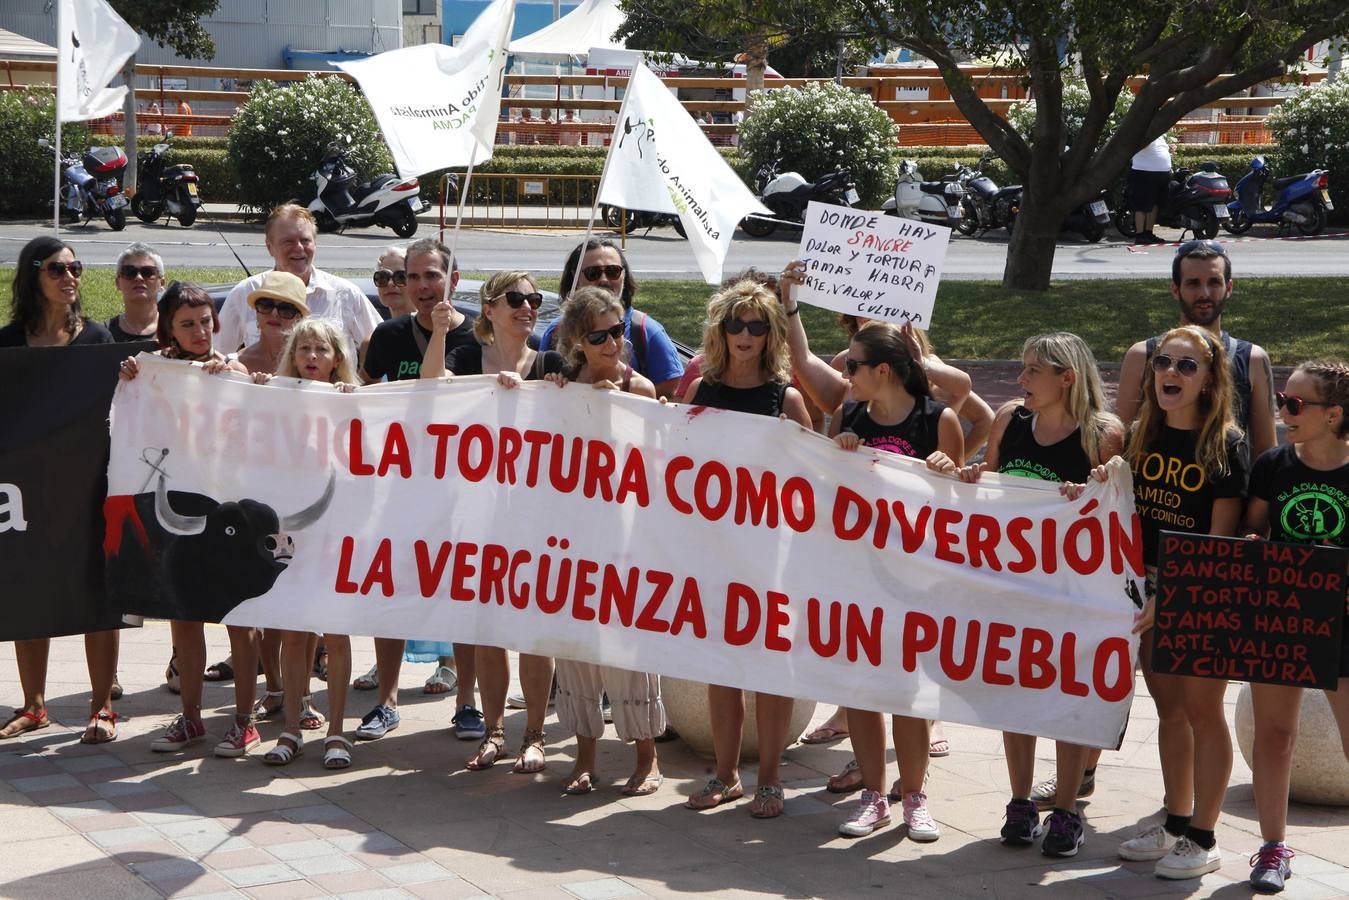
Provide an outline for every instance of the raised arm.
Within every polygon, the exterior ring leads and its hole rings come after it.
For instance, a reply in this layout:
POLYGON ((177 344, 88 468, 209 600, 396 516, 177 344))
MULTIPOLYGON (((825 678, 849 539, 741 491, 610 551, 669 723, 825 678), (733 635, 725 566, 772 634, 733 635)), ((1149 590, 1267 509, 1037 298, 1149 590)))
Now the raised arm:
POLYGON ((799 306, 796 299, 796 288, 804 282, 805 263, 795 259, 785 267, 779 282, 782 301, 788 317, 788 340, 793 371, 801 386, 814 404, 822 409, 836 409, 843 401, 847 392, 847 383, 840 373, 810 351, 808 339, 799 314, 799 306))
MULTIPOLYGON (((453 306, 447 301, 443 300, 433 308, 431 315, 433 324, 432 332, 421 364, 420 379, 440 379, 445 373, 445 352, 446 336, 450 328, 450 323, 453 313, 453 306)), ((415 319, 411 326, 417 327, 415 319)))

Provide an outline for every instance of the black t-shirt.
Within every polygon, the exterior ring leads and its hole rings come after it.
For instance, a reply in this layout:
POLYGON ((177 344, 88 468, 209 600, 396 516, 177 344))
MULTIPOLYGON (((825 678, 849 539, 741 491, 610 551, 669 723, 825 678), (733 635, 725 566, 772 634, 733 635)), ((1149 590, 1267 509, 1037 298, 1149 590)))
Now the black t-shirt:
POLYGON ((721 383, 714 383, 703 378, 692 400, 692 405, 731 410, 754 415, 777 416, 782 413, 787 386, 786 382, 770 381, 752 388, 734 388, 721 383))
POLYGON ((152 330, 149 334, 142 335, 125 331, 120 324, 121 316, 120 314, 113 317, 107 322, 106 326, 114 341, 120 343, 150 341, 157 340, 156 332, 152 330))
MULTIPOLYGON (((82 330, 65 346, 73 346, 114 343, 113 336, 103 324, 84 318, 82 330)), ((28 347, 26 332, 20 324, 14 323, 0 328, 0 347, 28 347)))
MULTIPOLYGON (((471 344, 460 346, 447 356, 447 367, 454 375, 465 376, 483 374, 482 355, 483 347, 475 341, 471 344)), ((544 375, 562 373, 566 367, 564 358, 556 351, 536 351, 536 357, 528 372, 523 377, 526 381, 542 379, 544 375)))
MULTIPOLYGON (((363 369, 370 378, 377 381, 384 378, 390 381, 415 379, 419 378, 426 345, 433 333, 416 323, 414 313, 395 317, 376 326, 368 343, 363 369)), ((446 334, 445 348, 447 362, 453 351, 462 346, 477 345, 473 332, 471 320, 465 318, 461 324, 446 334)))
POLYGON ((1080 427, 1059 441, 1049 445, 1041 445, 1035 439, 1033 429, 1035 414, 1023 406, 1017 406, 1008 421, 998 448, 999 473, 1057 482, 1085 483, 1090 474, 1091 463, 1082 447, 1080 427))
POLYGON ((1202 534, 1210 533, 1213 502, 1219 499, 1244 496, 1250 466, 1247 445, 1241 434, 1229 435, 1227 442, 1228 475, 1213 479, 1196 460, 1198 431, 1176 429, 1163 425, 1157 439, 1140 458, 1132 461, 1136 507, 1142 525, 1144 562, 1152 566, 1157 564, 1160 531, 1164 530, 1202 534))
POLYGON ((855 433, 864 446, 921 459, 925 459, 939 448, 939 421, 946 406, 929 398, 917 399, 909 416, 899 423, 892 425, 879 425, 868 415, 866 402, 851 401, 843 403, 839 431, 855 433))
POLYGON ((1325 472, 1307 467, 1298 457, 1292 444, 1269 449, 1253 465, 1250 480, 1250 494, 1269 503, 1270 540, 1298 543, 1330 544, 1349 548, 1349 465, 1325 472))

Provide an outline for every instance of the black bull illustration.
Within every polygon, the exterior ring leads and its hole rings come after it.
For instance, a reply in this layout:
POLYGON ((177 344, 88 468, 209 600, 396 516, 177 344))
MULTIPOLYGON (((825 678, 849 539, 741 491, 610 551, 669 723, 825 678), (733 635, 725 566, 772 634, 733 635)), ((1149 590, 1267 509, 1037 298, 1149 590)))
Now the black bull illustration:
POLYGON ((313 504, 294 514, 279 517, 272 507, 254 499, 220 502, 200 494, 169 491, 161 474, 154 492, 109 497, 104 510, 108 528, 105 536, 106 580, 110 599, 125 612, 174 619, 219 622, 243 601, 268 593, 297 552, 292 534, 314 524, 329 507, 335 491, 335 473, 330 473, 324 492, 313 504))

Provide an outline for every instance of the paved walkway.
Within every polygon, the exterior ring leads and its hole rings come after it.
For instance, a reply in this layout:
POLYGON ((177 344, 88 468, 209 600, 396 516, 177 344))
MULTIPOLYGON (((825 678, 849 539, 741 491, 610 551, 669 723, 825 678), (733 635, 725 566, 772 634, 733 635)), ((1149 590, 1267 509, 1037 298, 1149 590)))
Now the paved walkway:
MULTIPOLYGON (((446 729, 453 701, 420 694, 429 666, 404 666, 401 729, 382 741, 356 745, 354 768, 340 774, 323 771, 316 745, 287 769, 268 768, 258 758, 222 761, 209 753, 229 722, 233 693, 229 685, 206 685, 208 740, 182 755, 151 753, 148 743, 172 717, 178 701, 160 683, 170 644, 166 623, 123 633, 119 740, 97 748, 77 743, 88 703, 82 641, 70 637, 53 642, 49 689, 53 727, 0 744, 0 896, 14 898, 256 897, 603 898, 650 896, 917 897, 1246 897, 1247 857, 1259 843, 1248 769, 1238 756, 1218 835, 1226 864, 1201 880, 1166 882, 1152 877, 1149 866, 1116 860, 1115 845, 1161 806, 1154 712, 1146 695, 1139 695, 1124 747, 1102 759, 1096 794, 1085 803, 1088 842, 1076 859, 1050 862, 1035 851, 1004 848, 996 840, 1006 796, 1006 776, 997 733, 948 724, 952 756, 933 761, 929 795, 943 834, 937 844, 915 845, 897 825, 860 840, 838 838, 834 829, 852 801, 824 792, 825 779, 848 761, 848 744, 789 747, 784 768, 786 815, 774 821, 753 821, 742 803, 707 813, 687 812, 680 803, 708 775, 709 765, 678 742, 660 747, 666 786, 651 798, 627 799, 618 795, 632 758, 613 738, 600 744, 601 789, 588 797, 563 797, 557 782, 569 769, 576 743, 550 718, 549 769, 538 777, 511 774, 509 763, 475 774, 461 766, 474 745, 456 741, 446 729)), ((1297 853, 1288 898, 1349 897, 1349 810, 1295 806, 1289 838, 1297 853)), ((19 702, 12 644, 0 645, 0 706, 19 702)), ((209 659, 224 658, 228 645, 223 628, 208 627, 209 659)), ((355 639, 355 670, 364 671, 374 657, 369 640, 355 639)), ((511 749, 525 727, 522 711, 506 718, 511 749)), ((1050 771, 1052 745, 1040 742, 1040 774, 1050 771)), ((372 694, 353 692, 353 712, 364 712, 372 694)), ((269 746, 280 726, 262 728, 269 746)))

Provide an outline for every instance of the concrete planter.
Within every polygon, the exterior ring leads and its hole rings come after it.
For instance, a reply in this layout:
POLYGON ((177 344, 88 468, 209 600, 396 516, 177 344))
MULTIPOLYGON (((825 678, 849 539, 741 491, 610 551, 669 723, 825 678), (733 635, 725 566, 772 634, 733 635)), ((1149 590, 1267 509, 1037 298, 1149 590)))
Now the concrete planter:
MULTIPOLYGON (((1336 721, 1324 693, 1319 690, 1306 690, 1302 699, 1298 734, 1293 755, 1290 783, 1290 799, 1301 803, 1329 806, 1349 806, 1349 761, 1345 758, 1336 721)), ((1237 742, 1241 753, 1248 765, 1253 765, 1254 721, 1250 685, 1242 685, 1238 699, 1235 719, 1237 742)))
MULTIPOLYGON (((714 754, 706 684, 669 677, 661 677, 662 698, 669 723, 696 753, 706 758, 713 758, 714 754)), ((755 699, 753 691, 746 691, 746 714, 743 732, 742 761, 758 760, 759 747, 755 715, 755 699)), ((816 705, 815 701, 796 699, 787 738, 787 746, 795 741, 812 719, 816 705)))

